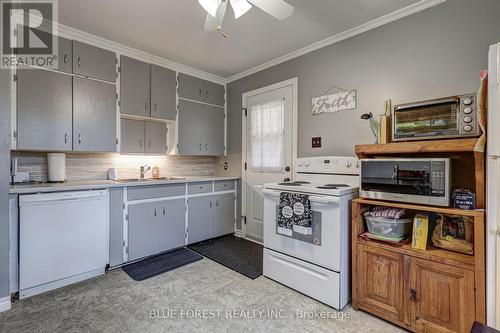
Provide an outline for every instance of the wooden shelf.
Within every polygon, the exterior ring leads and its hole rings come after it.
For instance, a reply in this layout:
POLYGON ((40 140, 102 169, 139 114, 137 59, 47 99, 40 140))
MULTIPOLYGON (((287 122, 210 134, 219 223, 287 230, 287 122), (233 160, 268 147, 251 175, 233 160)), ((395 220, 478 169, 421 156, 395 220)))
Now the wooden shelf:
POLYGON ((419 154, 426 153, 430 154, 435 153, 467 153, 465 152, 474 153, 474 148, 478 139, 476 138, 472 138, 470 139, 435 140, 423 141, 401 142, 397 142, 385 144, 377 144, 357 145, 355 148, 355 152, 358 157, 363 158, 371 156, 391 155, 400 154, 419 154))
POLYGON ((395 202, 391 202, 378 200, 361 198, 358 198, 353 201, 361 204, 383 206, 387 207, 400 208, 428 212, 440 213, 444 214, 465 216, 478 217, 482 217, 485 215, 485 211, 481 209, 471 210, 464 210, 453 208, 447 207, 431 206, 412 204, 395 202))
POLYGON ((475 260, 474 255, 469 255, 437 248, 428 245, 426 250, 412 249, 411 244, 405 243, 401 244, 397 244, 374 240, 367 240, 359 236, 358 241, 359 243, 368 245, 391 251, 395 251, 401 253, 414 257, 435 261, 442 263, 447 264, 466 269, 473 270, 475 269, 475 260))

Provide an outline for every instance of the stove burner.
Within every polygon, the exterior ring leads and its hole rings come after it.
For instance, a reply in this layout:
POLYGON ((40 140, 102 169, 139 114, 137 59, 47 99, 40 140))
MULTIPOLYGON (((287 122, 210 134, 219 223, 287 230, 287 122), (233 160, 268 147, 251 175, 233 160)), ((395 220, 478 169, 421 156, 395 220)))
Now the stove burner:
POLYGON ((337 187, 333 186, 328 186, 324 185, 326 186, 319 186, 315 188, 322 189, 337 189, 337 187))
POLYGON ((294 181, 295 184, 310 184, 310 182, 306 181, 294 181))
POLYGON ((345 184, 326 184, 323 186, 332 187, 349 187, 349 185, 345 184))

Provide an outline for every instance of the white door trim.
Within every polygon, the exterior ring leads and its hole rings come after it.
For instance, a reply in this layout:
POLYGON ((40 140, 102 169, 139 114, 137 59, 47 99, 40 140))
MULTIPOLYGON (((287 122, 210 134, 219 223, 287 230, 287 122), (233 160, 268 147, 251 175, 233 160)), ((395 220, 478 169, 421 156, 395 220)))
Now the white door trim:
MULTIPOLYGON (((292 141, 291 172, 292 176, 294 172, 294 163, 297 158, 298 114, 298 76, 290 79, 263 87, 250 91, 246 92, 242 94, 242 110, 246 109, 246 99, 250 97, 289 86, 292 86, 292 141)), ((246 146, 246 123, 247 117, 242 116, 242 165, 241 163, 242 176, 241 188, 242 204, 241 236, 246 239, 246 227, 244 219, 246 215, 246 174, 245 170, 246 156, 247 151, 246 146)))

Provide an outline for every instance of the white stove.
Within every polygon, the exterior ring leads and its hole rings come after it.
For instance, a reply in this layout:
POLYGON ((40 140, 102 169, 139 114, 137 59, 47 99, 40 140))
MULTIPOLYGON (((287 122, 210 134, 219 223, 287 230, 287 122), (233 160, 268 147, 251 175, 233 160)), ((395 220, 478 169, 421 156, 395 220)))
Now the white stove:
POLYGON ((342 309, 350 299, 350 215, 352 199, 358 196, 359 173, 359 161, 353 157, 344 157, 331 156, 323 157, 300 158, 295 162, 294 181, 264 184, 264 275, 314 298, 337 309, 342 309), (284 235, 277 232, 277 218, 281 192, 286 192, 308 194, 312 212, 312 235, 305 237, 299 234, 284 235))

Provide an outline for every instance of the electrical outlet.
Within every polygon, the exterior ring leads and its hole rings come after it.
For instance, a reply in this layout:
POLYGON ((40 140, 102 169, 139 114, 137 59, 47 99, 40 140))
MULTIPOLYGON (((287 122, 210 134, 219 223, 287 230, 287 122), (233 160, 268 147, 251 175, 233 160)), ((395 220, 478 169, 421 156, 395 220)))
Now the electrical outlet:
POLYGON ((312 148, 321 148, 321 137, 313 137, 312 140, 312 148))

